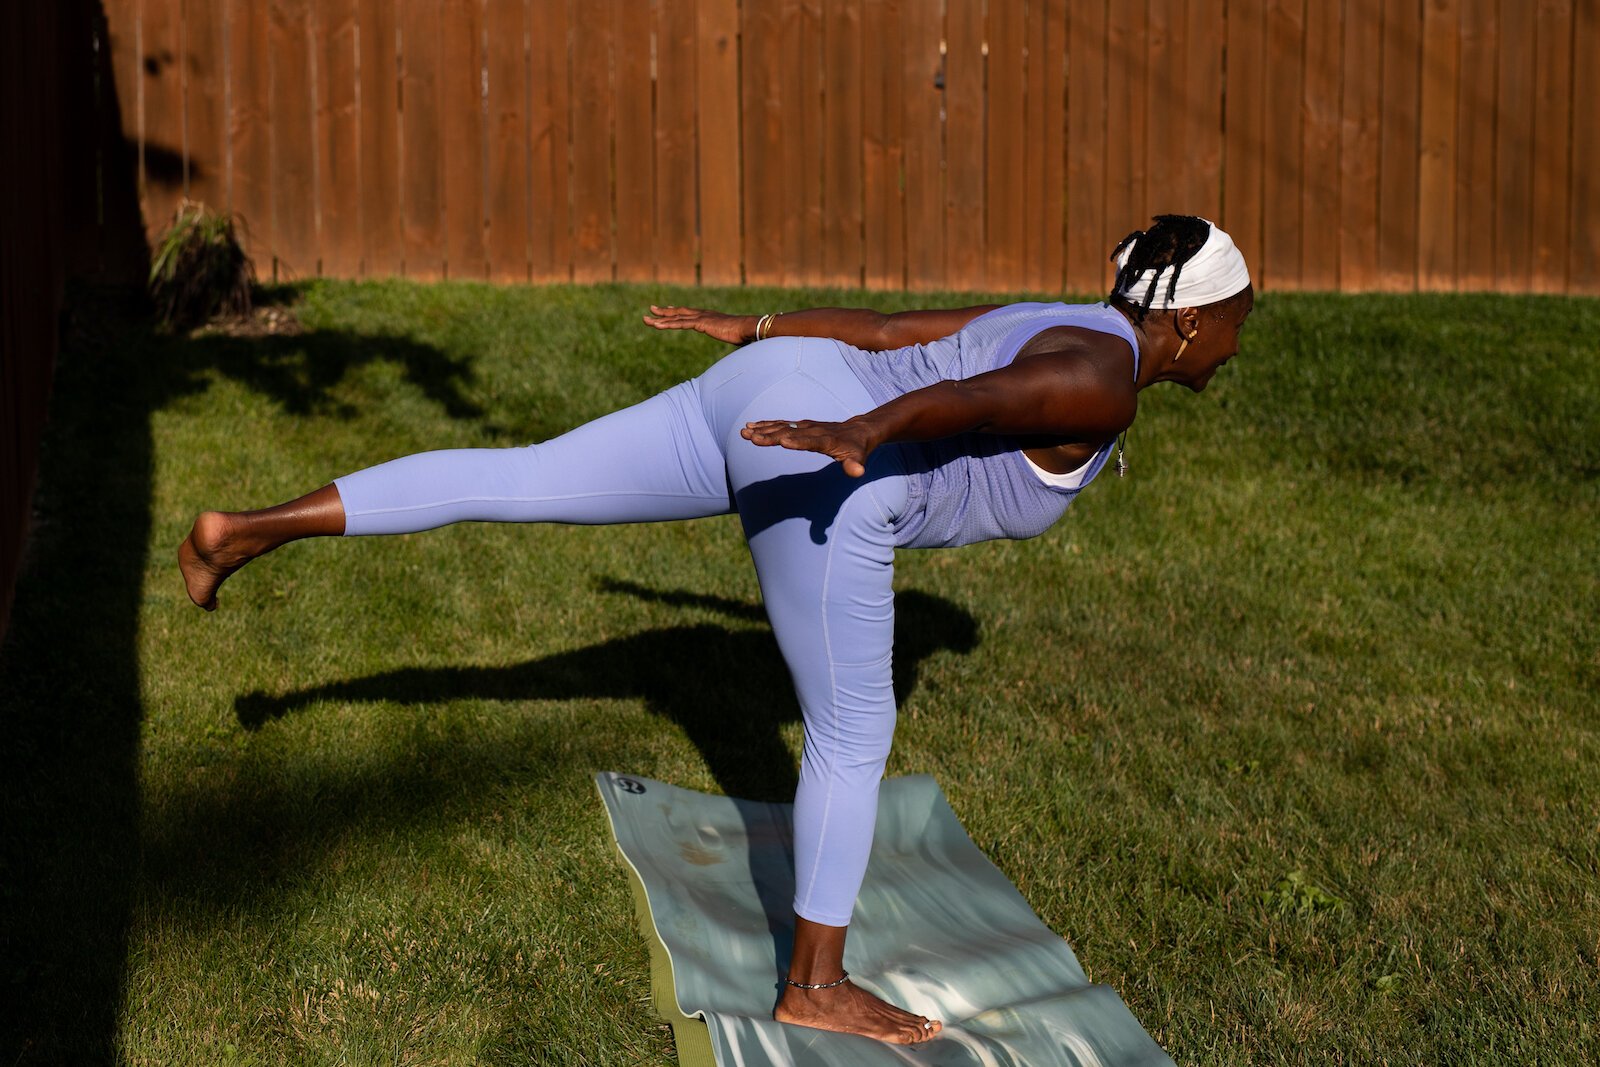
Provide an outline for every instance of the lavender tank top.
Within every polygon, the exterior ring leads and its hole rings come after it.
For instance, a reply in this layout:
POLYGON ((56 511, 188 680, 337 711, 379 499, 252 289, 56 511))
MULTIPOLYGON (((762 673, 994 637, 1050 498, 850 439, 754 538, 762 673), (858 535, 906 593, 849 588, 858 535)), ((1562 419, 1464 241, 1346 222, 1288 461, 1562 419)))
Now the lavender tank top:
MULTIPOLYGON (((1057 522, 1080 490, 1051 486, 1040 479, 1023 454, 1016 439, 1005 435, 971 433, 938 440, 894 445, 910 482, 909 502, 896 527, 896 544, 904 548, 951 547, 992 539, 1024 539, 1036 536, 1057 522)), ((1058 326, 1072 326, 1122 337, 1133 351, 1132 374, 1138 373, 1138 344, 1131 327, 1123 314, 1104 304, 1023 303, 1005 306, 979 316, 957 333, 930 343, 881 352, 869 352, 840 344, 844 360, 879 406, 907 392, 943 381, 962 379, 1010 364, 1022 346, 1041 331, 1058 326)), ((1095 454, 1083 485, 1087 485, 1106 463, 1114 446, 1109 442, 1095 454)))

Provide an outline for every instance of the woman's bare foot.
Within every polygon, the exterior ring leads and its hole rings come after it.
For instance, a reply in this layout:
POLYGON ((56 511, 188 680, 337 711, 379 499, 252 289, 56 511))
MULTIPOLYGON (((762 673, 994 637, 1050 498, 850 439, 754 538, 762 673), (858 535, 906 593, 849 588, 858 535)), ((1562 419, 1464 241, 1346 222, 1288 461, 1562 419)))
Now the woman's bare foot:
POLYGON ((776 1021, 831 1031, 857 1034, 896 1044, 915 1044, 934 1038, 942 1029, 941 1021, 928 1019, 892 1005, 847 981, 833 988, 810 990, 787 986, 773 1014, 776 1021))
POLYGON ((198 516, 189 535, 178 549, 179 563, 190 599, 208 612, 216 609, 216 591, 225 579, 259 554, 242 544, 235 524, 228 514, 209 510, 198 516))

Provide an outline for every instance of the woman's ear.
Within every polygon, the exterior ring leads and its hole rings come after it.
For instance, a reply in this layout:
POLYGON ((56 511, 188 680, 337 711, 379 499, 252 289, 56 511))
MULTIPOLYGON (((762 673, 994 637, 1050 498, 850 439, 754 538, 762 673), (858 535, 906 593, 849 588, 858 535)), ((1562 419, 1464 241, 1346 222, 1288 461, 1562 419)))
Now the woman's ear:
POLYGON ((1176 331, 1181 339, 1192 340, 1197 332, 1200 322, 1200 316, 1197 308, 1185 307, 1177 310, 1174 321, 1176 331))

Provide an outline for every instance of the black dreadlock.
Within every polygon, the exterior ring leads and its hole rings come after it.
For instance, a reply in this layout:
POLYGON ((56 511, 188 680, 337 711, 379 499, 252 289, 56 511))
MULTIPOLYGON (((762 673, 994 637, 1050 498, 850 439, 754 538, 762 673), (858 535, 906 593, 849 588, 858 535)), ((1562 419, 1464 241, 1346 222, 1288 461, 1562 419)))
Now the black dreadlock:
POLYGON ((1198 252, 1209 236, 1209 224, 1203 219, 1193 216, 1166 214, 1155 216, 1153 226, 1147 231, 1135 230, 1119 242, 1110 257, 1113 261, 1131 243, 1135 244, 1126 264, 1118 270, 1107 303, 1120 301, 1128 307, 1137 321, 1142 322, 1153 301, 1162 270, 1171 267, 1167 300, 1173 300, 1182 266, 1198 252), (1141 302, 1136 304, 1121 295, 1146 270, 1152 270, 1152 278, 1141 302))

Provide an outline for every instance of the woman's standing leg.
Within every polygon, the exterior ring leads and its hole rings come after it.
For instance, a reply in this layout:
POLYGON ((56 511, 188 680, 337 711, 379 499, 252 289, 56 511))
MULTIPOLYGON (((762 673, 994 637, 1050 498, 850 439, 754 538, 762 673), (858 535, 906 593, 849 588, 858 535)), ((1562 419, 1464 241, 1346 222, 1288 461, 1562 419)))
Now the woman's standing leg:
MULTIPOLYGON (((906 485, 891 451, 875 456, 864 479, 852 479, 823 455, 754 446, 737 435, 745 421, 769 418, 844 419, 872 405, 870 399, 826 342, 810 341, 819 358, 807 358, 802 345, 772 350, 771 360, 796 360, 795 371, 761 392, 743 380, 718 393, 715 382, 701 380, 711 422, 723 439, 729 475, 776 637, 793 678, 805 722, 805 741, 795 805, 796 937, 788 978, 807 984, 831 983, 842 975, 845 935, 871 850, 878 791, 896 720, 892 681, 894 520, 906 505, 906 485)), ((788 985, 774 1015, 782 1021, 908 1043, 937 1034, 940 1024, 898 1008, 846 982, 827 989, 807 990, 788 985)))
POLYGON ((244 564, 292 540, 315 536, 387 534, 421 531, 460 521, 541 522, 600 524, 696 518, 732 511, 721 452, 705 421, 693 383, 684 383, 641 403, 603 417, 549 441, 521 448, 444 450, 405 457, 351 474, 296 500, 259 511, 202 513, 178 552, 190 599, 211 611, 218 586, 244 564))

